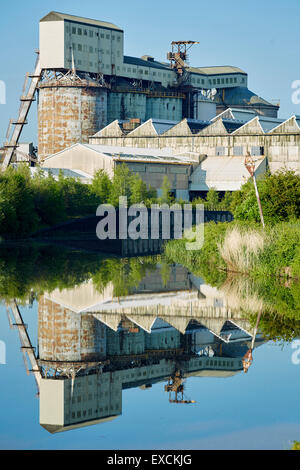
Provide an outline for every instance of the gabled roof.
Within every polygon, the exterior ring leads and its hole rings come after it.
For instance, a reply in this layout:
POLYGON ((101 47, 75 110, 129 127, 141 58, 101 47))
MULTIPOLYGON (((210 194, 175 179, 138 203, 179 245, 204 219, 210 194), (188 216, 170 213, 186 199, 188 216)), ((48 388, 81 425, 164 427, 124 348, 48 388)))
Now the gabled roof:
POLYGON ((240 121, 244 123, 247 122, 257 115, 257 113, 253 110, 234 108, 229 108, 219 114, 215 117, 210 120, 214 121, 220 118, 228 120, 228 119, 233 120, 240 121))
POLYGON ((40 20, 40 22, 59 21, 71 21, 88 25, 101 27, 109 29, 117 30, 121 32, 123 31, 122 29, 112 23, 108 22, 91 19, 62 13, 54 11, 52 11, 40 20))

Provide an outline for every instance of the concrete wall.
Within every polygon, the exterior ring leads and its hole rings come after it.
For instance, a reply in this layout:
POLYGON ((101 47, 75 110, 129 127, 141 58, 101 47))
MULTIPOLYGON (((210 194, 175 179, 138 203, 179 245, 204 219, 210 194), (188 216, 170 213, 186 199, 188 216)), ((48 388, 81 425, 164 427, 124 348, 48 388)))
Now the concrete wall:
POLYGON ((222 151, 223 155, 218 156, 234 156, 234 147, 243 147, 243 155, 247 156, 247 152, 251 153, 253 147, 263 147, 265 156, 267 157, 269 166, 272 172, 285 167, 296 171, 300 173, 300 131, 293 133, 271 133, 267 134, 259 133, 250 134, 250 132, 223 135, 211 134, 213 126, 222 125, 215 123, 208 129, 192 136, 188 135, 184 137, 180 135, 176 136, 164 135, 159 136, 131 134, 126 137, 115 137, 117 136, 92 138, 90 140, 91 143, 104 145, 120 145, 133 147, 156 148, 171 147, 177 154, 181 152, 195 152, 201 155, 215 156, 222 151))

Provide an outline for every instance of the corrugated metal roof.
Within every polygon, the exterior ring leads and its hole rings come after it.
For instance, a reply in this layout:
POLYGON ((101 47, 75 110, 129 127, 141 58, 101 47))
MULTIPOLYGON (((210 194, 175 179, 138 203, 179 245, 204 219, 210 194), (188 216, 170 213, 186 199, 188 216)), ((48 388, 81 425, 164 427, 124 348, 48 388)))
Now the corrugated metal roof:
POLYGON ((283 119, 271 118, 263 116, 260 116, 259 118, 259 122, 262 128, 265 133, 269 132, 276 127, 284 122, 284 120, 283 119))
POLYGON ((210 75, 229 74, 236 73, 243 74, 247 75, 248 74, 241 69, 237 67, 227 65, 225 66, 220 66, 200 67, 189 67, 189 70, 194 73, 198 73, 206 75, 210 75))
POLYGON ((211 124, 211 122, 209 121, 205 121, 192 119, 188 118, 187 121, 187 123, 190 129, 193 134, 197 134, 198 132, 211 124))
POLYGON ((91 19, 62 13, 54 11, 52 11, 40 20, 40 22, 54 21, 65 20, 77 22, 95 26, 98 26, 110 29, 117 30, 122 32, 123 30, 117 26, 112 23, 108 22, 91 19))
POLYGON ((166 132, 173 127, 179 123, 179 121, 162 120, 156 119, 152 119, 152 124, 154 128, 158 135, 160 135, 166 132))

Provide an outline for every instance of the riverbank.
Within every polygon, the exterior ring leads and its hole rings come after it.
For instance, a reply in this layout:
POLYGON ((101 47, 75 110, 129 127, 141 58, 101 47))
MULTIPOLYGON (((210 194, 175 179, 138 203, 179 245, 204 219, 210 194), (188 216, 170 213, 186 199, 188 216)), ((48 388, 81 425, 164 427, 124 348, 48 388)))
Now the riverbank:
POLYGON ((205 224, 204 235, 204 242, 201 250, 187 251, 186 246, 187 239, 169 241, 164 248, 165 256, 169 262, 176 262, 184 265, 191 271, 200 275, 210 282, 216 283, 224 281, 228 273, 246 274, 255 277, 274 276, 278 278, 285 278, 300 279, 300 221, 293 222, 283 222, 267 227, 263 230, 259 225, 249 223, 237 222, 218 224, 211 223, 205 224))

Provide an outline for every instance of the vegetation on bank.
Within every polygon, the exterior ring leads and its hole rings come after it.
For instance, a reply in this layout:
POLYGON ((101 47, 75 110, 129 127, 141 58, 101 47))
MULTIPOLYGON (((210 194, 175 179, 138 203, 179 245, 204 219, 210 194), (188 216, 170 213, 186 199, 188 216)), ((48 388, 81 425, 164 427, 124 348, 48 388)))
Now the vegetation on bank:
MULTIPOLYGON (((252 181, 247 182, 241 190, 227 197, 228 207, 233 213, 235 217, 235 222, 218 224, 212 223, 205 224, 205 231, 204 244, 201 250, 195 251, 186 251, 185 246, 187 239, 169 241, 164 248, 167 258, 173 262, 178 262, 186 266, 192 271, 200 272, 208 281, 214 281, 216 277, 222 279, 222 274, 216 275, 225 271, 243 273, 259 276, 282 276, 300 278, 300 176, 291 171, 283 170, 272 175, 268 174, 264 179, 258 182, 259 189, 266 226, 265 230, 261 227, 258 206, 252 181)), ((214 196, 212 190, 207 197, 211 202, 214 196)))
POLYGON ((213 282, 217 276, 222 282, 226 272, 231 272, 247 274, 254 276, 280 276, 300 278, 300 221, 295 223, 289 222, 283 222, 273 226, 267 226, 264 231, 260 226, 252 224, 239 222, 216 224, 212 222, 205 224, 204 233, 204 243, 201 250, 190 251, 186 250, 187 239, 173 240, 166 243, 164 252, 169 262, 177 262, 184 265, 193 272, 197 272, 209 282, 213 282))
MULTIPOLYGON (((259 179, 257 183, 262 205, 265 221, 268 224, 274 224, 283 221, 300 219, 300 176, 292 171, 283 169, 272 174, 268 172, 263 179, 259 179)), ((233 192, 225 192, 223 198, 220 198, 218 192, 213 189, 209 190, 205 199, 199 198, 194 199, 193 204, 203 204, 207 209, 218 210, 227 210, 232 212, 236 221, 237 220, 260 223, 260 217, 253 182, 251 178, 249 181, 242 186, 241 190, 233 192)))
POLYGON ((0 174, 0 235, 6 238, 19 238, 32 233, 41 228, 57 224, 70 218, 94 214, 99 204, 108 203, 118 206, 119 196, 127 196, 129 204, 143 201, 149 203, 156 198, 156 192, 151 188, 147 188, 140 177, 130 172, 126 165, 118 166, 111 181, 103 171, 96 172, 91 185, 84 184, 75 178, 65 177, 61 172, 57 181, 50 173, 47 177, 41 171, 31 178, 29 167, 21 165, 18 169, 10 167, 4 172, 0 174))

